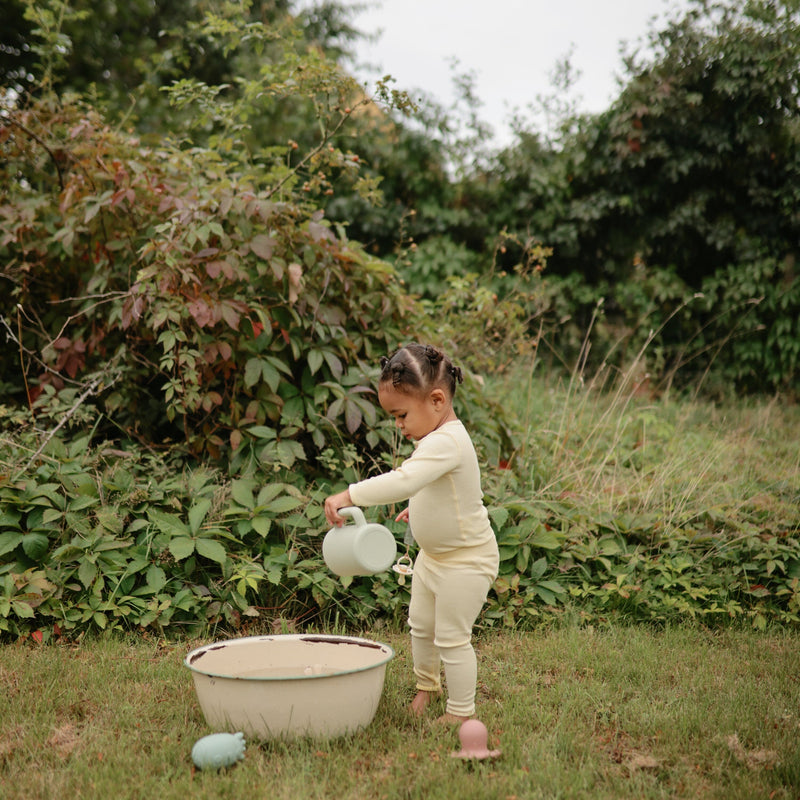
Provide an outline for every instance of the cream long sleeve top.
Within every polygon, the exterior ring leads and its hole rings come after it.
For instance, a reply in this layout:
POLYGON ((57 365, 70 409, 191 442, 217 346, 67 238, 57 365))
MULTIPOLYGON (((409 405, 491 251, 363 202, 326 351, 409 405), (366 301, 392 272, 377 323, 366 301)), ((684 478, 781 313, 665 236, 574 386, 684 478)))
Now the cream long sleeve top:
POLYGON ((358 506, 382 505, 409 500, 409 522, 415 539, 426 556, 444 566, 472 567, 496 578, 499 560, 496 541, 482 497, 478 459, 470 437, 460 420, 452 420, 417 441, 414 452, 397 469, 349 486, 351 501, 358 506))

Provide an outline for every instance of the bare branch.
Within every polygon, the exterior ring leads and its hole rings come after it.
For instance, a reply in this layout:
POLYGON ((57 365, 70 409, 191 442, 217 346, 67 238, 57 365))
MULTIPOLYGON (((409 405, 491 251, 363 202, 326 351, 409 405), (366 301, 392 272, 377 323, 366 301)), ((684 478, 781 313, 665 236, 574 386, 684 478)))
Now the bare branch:
POLYGON ((39 447, 29 460, 23 469, 15 476, 14 480, 16 480, 25 472, 26 472, 43 451, 50 441, 55 435, 71 418, 90 395, 94 393, 101 382, 101 378, 95 378, 78 398, 71 408, 65 414, 57 425, 46 436, 39 447))

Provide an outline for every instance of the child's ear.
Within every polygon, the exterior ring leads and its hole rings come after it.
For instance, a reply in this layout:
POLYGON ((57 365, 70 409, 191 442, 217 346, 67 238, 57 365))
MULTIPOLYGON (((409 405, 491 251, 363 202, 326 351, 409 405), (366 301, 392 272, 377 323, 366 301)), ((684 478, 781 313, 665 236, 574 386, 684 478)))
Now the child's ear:
POLYGON ((445 393, 441 388, 433 389, 430 396, 433 403, 434 407, 438 409, 447 402, 447 398, 445 393))

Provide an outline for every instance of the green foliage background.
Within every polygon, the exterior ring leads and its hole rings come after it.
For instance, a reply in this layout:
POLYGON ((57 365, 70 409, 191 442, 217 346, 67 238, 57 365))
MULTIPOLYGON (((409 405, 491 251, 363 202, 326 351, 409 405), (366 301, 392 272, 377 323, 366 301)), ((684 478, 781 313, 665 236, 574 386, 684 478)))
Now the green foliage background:
POLYGON ((798 9, 792 3, 703 3, 653 36, 653 61, 628 60, 630 81, 608 112, 591 118, 564 117, 556 136, 520 129, 515 145, 495 155, 482 151, 469 78, 461 78, 467 126, 427 101, 419 108, 387 78, 368 94, 341 68, 356 32, 349 8, 330 2, 295 17, 286 2, 150 5, 39 2, 11 2, 0 50, 0 194, 1 324, 8 345, 0 353, 0 633, 50 637, 99 628, 178 630, 319 619, 357 625, 402 618, 406 595, 389 577, 337 582, 319 556, 324 495, 401 457, 391 424, 381 417, 373 387, 378 357, 411 339, 440 342, 468 371, 458 407, 476 437, 504 562, 484 622, 524 627, 576 603, 588 618, 612 612, 655 621, 691 616, 789 622, 798 620, 797 519, 789 513, 769 522, 724 509, 705 537, 689 519, 659 533, 652 509, 613 520, 565 494, 543 492, 541 476, 529 474, 530 425, 513 414, 509 397, 534 391, 524 376, 529 364, 547 364, 552 377, 613 386, 666 397, 674 385, 725 397, 732 390, 796 392, 800 301, 794 270, 798 237, 798 9), (730 549, 714 537, 744 524, 730 549))

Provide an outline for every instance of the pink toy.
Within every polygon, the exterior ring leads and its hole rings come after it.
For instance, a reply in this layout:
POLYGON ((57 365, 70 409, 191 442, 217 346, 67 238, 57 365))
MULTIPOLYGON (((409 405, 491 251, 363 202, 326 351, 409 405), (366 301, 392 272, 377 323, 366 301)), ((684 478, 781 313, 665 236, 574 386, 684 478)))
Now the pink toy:
POLYGON ((469 719, 462 723, 459 730, 459 738, 463 749, 450 755, 455 758, 468 759, 480 759, 495 758, 501 755, 501 750, 488 750, 488 734, 486 726, 479 719, 469 719))

